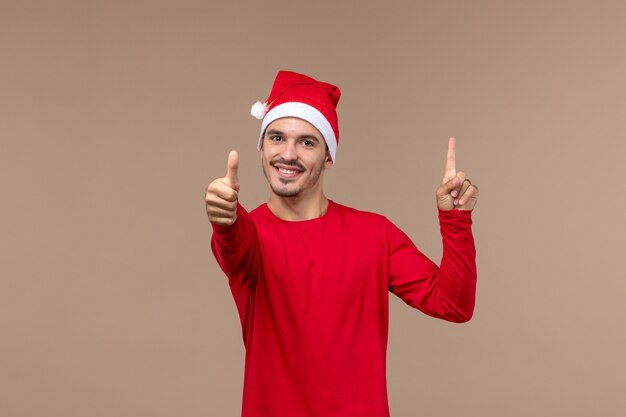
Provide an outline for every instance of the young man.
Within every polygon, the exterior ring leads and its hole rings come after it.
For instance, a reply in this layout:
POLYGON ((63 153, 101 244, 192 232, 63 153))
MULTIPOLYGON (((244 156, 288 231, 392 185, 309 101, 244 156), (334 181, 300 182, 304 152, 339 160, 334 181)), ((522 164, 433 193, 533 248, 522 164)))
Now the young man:
POLYGON ((263 119, 258 147, 264 172, 271 189, 269 201, 249 213, 238 203, 238 153, 232 150, 228 158, 226 176, 210 183, 206 193, 206 209, 213 228, 212 250, 228 280, 240 317, 246 351, 242 417, 389 417, 386 384, 386 352, 388 329, 388 293, 392 292, 408 304, 431 316, 455 322, 467 322, 473 314, 476 282, 475 250, 471 229, 471 212, 477 200, 478 190, 455 166, 455 140, 450 138, 443 181, 435 192, 443 241, 443 255, 440 267, 426 258, 403 232, 383 216, 346 207, 328 199, 323 192, 323 172, 335 162, 339 136, 336 107, 341 93, 337 87, 297 73, 280 71, 267 101, 253 105, 253 115, 263 119))

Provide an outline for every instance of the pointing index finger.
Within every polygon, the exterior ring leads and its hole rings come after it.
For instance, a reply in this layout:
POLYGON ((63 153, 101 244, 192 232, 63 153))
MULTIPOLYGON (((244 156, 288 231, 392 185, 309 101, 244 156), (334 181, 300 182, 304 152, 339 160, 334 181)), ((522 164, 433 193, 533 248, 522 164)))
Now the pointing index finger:
POLYGON ((447 152, 445 170, 444 174, 444 178, 450 178, 456 176, 455 158, 455 154, 456 140, 454 137, 450 137, 449 139, 447 152))

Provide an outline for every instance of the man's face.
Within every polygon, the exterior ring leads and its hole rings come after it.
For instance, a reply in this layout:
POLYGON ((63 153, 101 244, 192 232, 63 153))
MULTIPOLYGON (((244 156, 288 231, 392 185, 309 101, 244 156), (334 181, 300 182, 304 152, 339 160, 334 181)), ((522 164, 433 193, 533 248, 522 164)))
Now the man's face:
POLYGON ((301 119, 292 117, 288 117, 275 120, 269 124, 265 131, 261 148, 263 170, 273 192, 280 197, 292 197, 307 196, 322 192, 322 184, 321 177, 323 170, 331 166, 332 162, 329 155, 322 135, 313 125, 301 119))

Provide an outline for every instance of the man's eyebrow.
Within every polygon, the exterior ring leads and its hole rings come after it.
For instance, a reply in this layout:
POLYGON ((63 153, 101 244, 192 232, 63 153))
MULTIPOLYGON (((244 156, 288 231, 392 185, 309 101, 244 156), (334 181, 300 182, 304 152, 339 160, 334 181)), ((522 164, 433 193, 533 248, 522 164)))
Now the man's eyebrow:
MULTIPOLYGON (((321 141, 315 134, 311 133, 312 134, 304 134, 299 136, 298 139, 311 139, 317 142, 321 141)), ((274 135, 282 136, 286 135, 282 131, 275 129, 271 129, 267 131, 264 134, 269 136, 274 135)))
POLYGON ((265 135, 276 135, 283 136, 284 134, 283 132, 275 129, 273 129, 266 131, 265 135))
POLYGON ((304 134, 300 136, 299 135, 299 139, 308 139, 312 140, 316 142, 320 142, 320 139, 316 136, 312 134, 304 134))

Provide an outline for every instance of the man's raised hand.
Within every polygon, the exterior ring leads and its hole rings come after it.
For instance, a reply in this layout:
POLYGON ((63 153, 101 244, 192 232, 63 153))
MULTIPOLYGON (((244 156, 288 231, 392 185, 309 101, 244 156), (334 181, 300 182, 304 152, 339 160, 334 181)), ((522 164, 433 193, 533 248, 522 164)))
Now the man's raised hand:
POLYGON ((464 210, 472 210, 477 202, 478 196, 478 188, 467 179, 463 171, 456 171, 455 153, 456 139, 451 137, 449 140, 445 167, 443 179, 441 184, 436 191, 436 197, 438 209, 446 211, 455 209, 464 210))
POLYGON ((237 151, 230 151, 228 159, 226 176, 212 181, 208 186, 205 198, 207 214, 210 222, 222 226, 230 226, 236 221, 237 215, 237 208, 239 185, 238 175, 239 157, 237 151))

